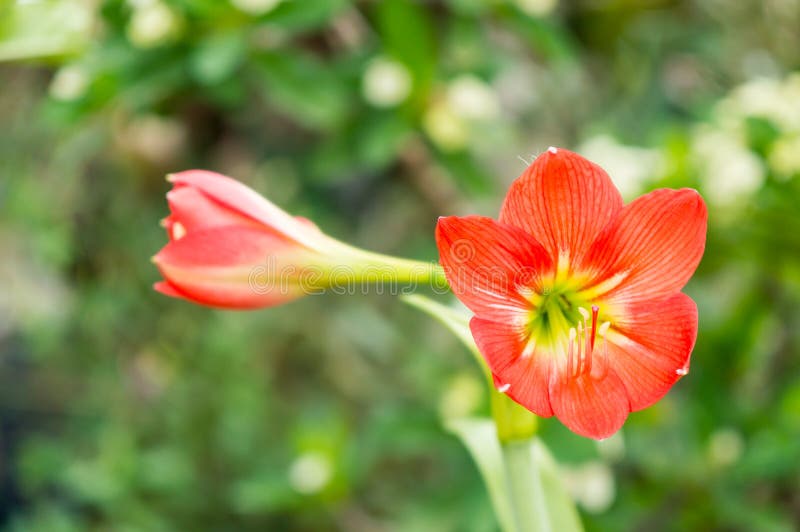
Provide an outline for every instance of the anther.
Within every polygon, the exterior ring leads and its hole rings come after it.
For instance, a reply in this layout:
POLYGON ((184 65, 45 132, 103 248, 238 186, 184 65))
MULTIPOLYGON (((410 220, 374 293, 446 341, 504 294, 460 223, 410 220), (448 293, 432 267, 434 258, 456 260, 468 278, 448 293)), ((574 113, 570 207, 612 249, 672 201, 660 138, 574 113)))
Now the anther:
POLYGON ((552 154, 556 154, 557 152, 557 148, 552 146, 551 146, 546 150, 552 154))

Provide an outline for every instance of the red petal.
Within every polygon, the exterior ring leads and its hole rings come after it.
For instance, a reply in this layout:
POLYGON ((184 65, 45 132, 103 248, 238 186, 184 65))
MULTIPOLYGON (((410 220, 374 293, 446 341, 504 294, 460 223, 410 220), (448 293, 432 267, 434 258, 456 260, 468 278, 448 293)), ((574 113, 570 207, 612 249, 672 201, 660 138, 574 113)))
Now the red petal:
POLYGON ((192 232, 204 228, 229 225, 246 225, 264 227, 252 218, 244 215, 239 211, 215 201, 194 187, 188 186, 178 186, 166 194, 172 215, 170 219, 173 223, 178 221, 186 232, 192 232))
POLYGON ((205 305, 226 308, 254 308, 277 305, 294 299, 304 293, 301 286, 292 281, 310 262, 314 255, 296 244, 261 230, 242 226, 226 226, 197 231, 169 243, 157 254, 154 260, 171 289, 180 296, 205 305))
POLYGON ((202 170, 190 170, 170 175, 167 178, 177 186, 184 185, 194 187, 215 201, 232 210, 237 211, 242 215, 258 221, 275 231, 312 247, 321 235, 316 229, 312 231, 308 224, 300 223, 293 217, 247 186, 229 177, 213 172, 202 170))
POLYGON ((581 270, 586 252, 603 228, 618 215, 623 206, 622 198, 605 171, 601 168, 575 153, 559 148, 550 148, 536 159, 512 185, 505 199, 499 218, 501 222, 513 225, 528 232, 549 251, 551 257, 555 262, 560 255, 564 256, 573 270, 581 270))
POLYGON ((504 389, 504 393, 539 416, 548 417, 553 415, 549 397, 549 384, 552 372, 552 359, 548 353, 539 353, 535 352, 522 356, 527 344, 527 335, 524 329, 507 324, 473 317, 470 322, 471 331, 478 347, 494 375, 495 383, 499 389, 504 389))
POLYGON ((521 288, 538 288, 542 274, 551 271, 551 264, 544 249, 530 236, 520 229, 501 224, 489 218, 476 216, 460 217, 440 217, 436 230, 436 237, 441 263, 452 290, 461 301, 481 318, 504 320, 523 317, 532 306, 520 293, 521 288))
POLYGON ((662 300, 637 303, 628 308, 628 316, 615 322, 607 337, 609 362, 626 387, 632 411, 642 410, 660 400, 678 379, 688 371, 689 360, 697 334, 698 318, 696 304, 685 294, 679 293, 662 300))
POLYGON ((168 282, 164 281, 154 283, 153 289, 162 294, 166 295, 170 297, 181 298, 186 298, 183 294, 172 285, 168 282))
POLYGON ((613 301, 622 303, 660 298, 680 291, 696 269, 703 254, 705 245, 707 220, 707 211, 704 201, 696 191, 689 189, 674 190, 660 189, 644 195, 625 207, 617 220, 607 228, 594 244, 587 258, 597 279, 603 280, 618 276, 620 281, 611 283, 617 287, 607 294, 613 301))
POLYGON ((626 390, 621 380, 610 368, 601 378, 587 373, 577 377, 563 377, 555 379, 551 387, 551 402, 554 413, 563 424, 577 434, 594 439, 602 439, 610 436, 622 427, 631 409, 626 390))

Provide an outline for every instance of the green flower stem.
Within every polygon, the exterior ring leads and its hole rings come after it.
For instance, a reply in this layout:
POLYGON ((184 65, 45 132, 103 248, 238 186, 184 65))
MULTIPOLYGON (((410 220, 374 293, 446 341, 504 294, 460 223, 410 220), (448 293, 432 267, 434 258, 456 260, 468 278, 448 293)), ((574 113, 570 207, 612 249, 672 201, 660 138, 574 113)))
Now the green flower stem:
POLYGON ((444 274, 444 270, 439 264, 405 259, 371 252, 352 247, 346 246, 343 251, 342 256, 337 258, 341 263, 331 268, 326 279, 333 285, 339 285, 347 283, 376 284, 394 283, 412 285, 424 284, 433 286, 440 291, 449 290, 449 285, 444 274))
POLYGON ((540 480, 541 476, 532 451, 532 439, 530 440, 518 440, 508 441, 501 444, 502 453, 507 475, 512 509, 516 526, 516 532, 555 532, 550 525, 550 520, 543 490, 540 480))
POLYGON ((538 425, 537 416, 511 399, 506 395, 497 391, 490 382, 490 395, 491 413, 496 425, 498 438, 501 443, 517 441, 527 441, 535 435, 538 425))

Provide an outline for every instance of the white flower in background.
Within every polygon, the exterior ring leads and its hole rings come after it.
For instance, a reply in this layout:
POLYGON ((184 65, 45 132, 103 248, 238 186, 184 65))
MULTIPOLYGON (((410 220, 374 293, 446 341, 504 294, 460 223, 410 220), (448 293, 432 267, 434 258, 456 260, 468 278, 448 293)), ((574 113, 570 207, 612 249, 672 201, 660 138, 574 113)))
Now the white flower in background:
POLYGON ((725 125, 732 120, 740 121, 743 117, 759 117, 767 119, 784 131, 800 132, 800 74, 795 73, 783 80, 767 78, 761 78, 749 81, 735 89, 731 95, 719 104, 718 109, 721 123, 725 125))
POLYGON ((455 112, 446 100, 438 100, 429 106, 423 117, 423 128, 432 141, 440 148, 445 151, 455 151, 463 148, 467 145, 469 138, 469 124, 459 115, 455 112))
POLYGON ((587 140, 580 145, 577 150, 582 155, 605 169, 625 199, 630 199, 639 195, 647 182, 657 176, 662 170, 664 166, 664 158, 658 150, 624 145, 617 142, 613 137, 606 135, 600 135, 587 140))
POLYGON ((597 449, 601 457, 610 462, 616 462, 622 459, 625 454, 625 445, 623 437, 623 431, 619 431, 608 438, 596 442, 597 449))
POLYGON ((559 468, 561 472, 561 477, 567 489, 571 494, 576 502, 589 512, 600 513, 608 509, 614 501, 616 494, 615 481, 610 467, 601 461, 591 461, 575 466, 563 465, 559 468))
POLYGON ((471 75, 465 75, 457 78, 448 84, 447 91, 447 103, 454 112, 463 118, 470 120, 489 120, 496 117, 499 113, 499 107, 497 96, 491 87, 481 79, 471 75))
POLYGON ((497 97, 503 108, 507 109, 512 114, 521 114, 541 103, 541 81, 542 75, 534 65, 518 62, 511 68, 505 68, 493 81, 493 85, 496 89, 497 97))
POLYGON ((323 490, 331 480, 333 472, 332 465, 328 457, 321 453, 315 452, 307 452, 297 457, 290 466, 288 475, 290 484, 297 492, 308 495, 314 494, 323 490))
POLYGON ((391 107, 402 103, 410 94, 412 86, 412 78, 407 68, 401 63, 387 58, 379 57, 371 61, 367 67, 362 80, 362 92, 366 101, 377 107, 391 107))
POLYGON ((242 12, 255 16, 266 14, 276 8, 283 0, 231 0, 232 5, 242 12))
POLYGON ((710 201, 719 205, 726 205, 753 194, 763 185, 765 178, 765 169, 759 157, 748 149, 740 138, 723 130, 701 127, 695 134, 692 149, 694 159, 701 174, 703 190, 710 201))
POLYGON ((154 114, 148 114, 134 118, 128 123, 121 132, 121 143, 127 149, 151 163, 166 165, 172 162, 183 151, 187 136, 185 128, 179 121, 154 114))
POLYGON ((85 71, 81 67, 74 65, 69 65, 61 68, 57 71, 52 80, 49 87, 49 93, 52 98, 63 101, 72 101, 82 97, 85 93, 90 81, 85 71))
POLYGON ((733 464, 739 460, 744 450, 744 441, 740 433, 734 429, 730 428, 723 428, 715 431, 711 434, 708 445, 708 451, 709 461, 714 465, 721 467, 727 466, 733 464))
POLYGON ((796 174, 800 173, 800 135, 795 135, 779 138, 772 147, 768 157, 769 166, 780 176, 786 178, 796 174))
POLYGON ((127 27, 127 36, 134 45, 141 48, 147 48, 157 46, 169 40, 177 34, 181 24, 181 20, 177 14, 164 4, 157 2, 138 2, 127 27))
POLYGON ((531 16, 536 16, 540 17, 552 13, 558 4, 558 0, 512 0, 512 3, 517 5, 520 10, 531 16))

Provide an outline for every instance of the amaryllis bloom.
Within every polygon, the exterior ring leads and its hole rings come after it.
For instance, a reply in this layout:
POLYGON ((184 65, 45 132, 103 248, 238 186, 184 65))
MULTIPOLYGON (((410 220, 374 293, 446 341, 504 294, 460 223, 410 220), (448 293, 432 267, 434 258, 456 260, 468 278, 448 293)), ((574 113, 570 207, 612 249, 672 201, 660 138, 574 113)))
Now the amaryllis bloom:
POLYGON ((707 217, 705 203, 695 190, 658 189, 626 205, 605 170, 568 150, 549 148, 512 184, 497 220, 479 216, 440 218, 436 233, 442 266, 455 295, 476 314, 470 322, 471 332, 495 379, 498 389, 541 417, 555 416, 575 433, 600 440, 620 429, 630 412, 644 409, 659 400, 689 369, 690 355, 696 339, 698 315, 695 303, 681 291, 697 267, 704 251, 707 217))
MULTIPOLYGON (((191 170, 167 176, 174 188, 167 194, 171 214, 163 221, 170 241, 153 259, 165 280, 155 285, 155 289, 165 294, 213 307, 243 309, 273 306, 334 286, 345 289, 356 283, 409 278, 411 269, 419 264, 396 260, 351 247, 324 234, 310 220, 291 216, 245 185, 228 177, 206 170, 191 170)), ((416 273, 423 279, 432 272, 418 269, 416 273)))

